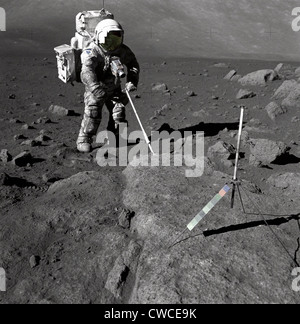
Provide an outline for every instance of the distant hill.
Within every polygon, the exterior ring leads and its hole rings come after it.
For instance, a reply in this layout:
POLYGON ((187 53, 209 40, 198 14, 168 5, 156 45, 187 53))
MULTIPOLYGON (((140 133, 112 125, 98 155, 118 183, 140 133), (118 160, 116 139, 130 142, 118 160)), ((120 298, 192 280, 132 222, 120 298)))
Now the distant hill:
MULTIPOLYGON (((263 1, 257 0, 228 0, 224 1, 214 0, 106 0, 106 8, 115 14, 116 18, 121 22, 126 32, 126 43, 134 48, 135 52, 141 55, 195 57, 242 57, 247 54, 247 58, 276 57, 294 59, 299 56, 299 40, 300 34, 293 31, 290 25, 294 18, 291 14, 293 8, 298 6, 297 1, 291 0, 286 1, 274 0, 263 1)), ((0 34, 6 45, 6 50, 11 47, 12 41, 25 47, 28 41, 37 41, 41 49, 51 50, 54 46, 69 42, 74 33, 75 17, 78 12, 85 10, 100 9, 102 5, 102 1, 87 0, 83 1, 69 0, 3 0, 0 5, 7 10, 7 32, 0 34)))

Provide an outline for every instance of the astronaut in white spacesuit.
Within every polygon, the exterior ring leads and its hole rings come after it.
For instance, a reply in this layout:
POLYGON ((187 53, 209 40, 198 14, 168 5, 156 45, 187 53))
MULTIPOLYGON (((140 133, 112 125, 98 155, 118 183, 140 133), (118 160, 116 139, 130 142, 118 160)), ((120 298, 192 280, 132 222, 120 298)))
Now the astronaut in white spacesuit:
POLYGON ((82 64, 81 79, 85 87, 85 107, 84 116, 77 141, 77 148, 79 152, 87 153, 91 151, 93 138, 96 134, 100 124, 102 115, 102 109, 105 104, 109 111, 110 117, 107 130, 118 133, 118 125, 121 123, 126 123, 125 106, 128 102, 127 95, 121 91, 121 79, 125 76, 124 65, 127 69, 127 81, 125 86, 128 91, 134 91, 138 87, 140 68, 133 51, 123 43, 124 33, 123 29, 119 23, 112 19, 104 19, 96 27, 93 41, 83 51, 81 57, 82 64))

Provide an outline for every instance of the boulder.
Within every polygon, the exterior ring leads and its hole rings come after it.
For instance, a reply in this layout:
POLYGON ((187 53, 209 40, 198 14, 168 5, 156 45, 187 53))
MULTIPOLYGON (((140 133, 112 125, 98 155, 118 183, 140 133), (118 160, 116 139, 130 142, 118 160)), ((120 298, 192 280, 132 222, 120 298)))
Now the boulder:
POLYGON ((289 95, 291 91, 295 90, 296 88, 300 86, 297 82, 298 81, 292 80, 285 80, 281 85, 276 91, 272 98, 275 99, 281 99, 285 98, 289 95))
POLYGON ((219 141, 214 145, 209 148, 207 154, 208 158, 213 159, 213 158, 217 158, 223 160, 228 160, 234 158, 236 151, 234 146, 228 143, 221 141, 219 141))
POLYGON ((283 100, 281 105, 284 107, 291 108, 299 109, 300 107, 300 86, 298 86, 292 90, 287 97, 283 100))
MULTIPOLYGON (((139 262, 133 288, 128 302, 129 304, 174 303, 184 304, 213 303, 236 300, 237 295, 240 302, 254 301, 260 293, 259 284, 270 288, 274 284, 281 286, 282 279, 274 281, 274 272, 270 270, 261 275, 260 268, 267 268, 266 263, 286 262, 287 258, 264 259, 265 254, 270 253, 270 245, 261 241, 268 242, 268 228, 263 226, 252 229, 246 229, 242 231, 238 227, 234 230, 235 225, 240 224, 240 207, 228 210, 225 198, 217 204, 213 208, 198 224, 192 233, 182 234, 187 225, 215 195, 226 182, 230 183, 232 176, 216 172, 208 177, 204 176, 192 182, 188 183, 181 168, 161 168, 128 166, 124 172, 128 184, 123 194, 125 206, 136 211, 131 230, 144 241, 142 252, 139 256, 139 262), (226 278, 233 277, 241 283, 237 292, 233 289, 227 290, 227 286, 232 285, 232 281, 224 280, 224 274, 226 278), (227 266, 216 269, 213 264, 220 256, 219 262, 225 262, 227 266), (245 267, 243 260, 254 268, 245 267), (219 287, 218 294, 214 293, 214 287, 219 287), (260 250, 259 256, 252 251, 260 250), (206 292, 199 295, 199 290, 206 292), (243 268, 244 272, 237 270, 243 268), (254 263, 249 260, 256 260, 254 263)), ((267 300, 271 301, 286 299, 286 294, 280 289, 276 290, 276 295, 268 288, 268 296, 259 297, 260 302, 267 300)), ((119 260, 116 273, 123 273, 125 262, 122 268, 119 260)), ((251 196, 256 202, 263 197, 257 197, 257 192, 251 196)), ((281 252, 282 247, 271 245, 271 248, 281 252)), ((114 285, 108 285, 113 292, 118 293, 114 285)), ((280 278, 281 274, 275 273, 276 278, 280 278)), ((111 282, 120 282, 118 279, 111 282)), ((267 200, 268 207, 271 202, 267 200)), ((287 286, 286 292, 291 288, 287 286)))
POLYGON ((276 117, 283 114, 287 112, 287 109, 281 106, 275 102, 271 102, 265 108, 270 118, 274 121, 275 121, 276 117))
POLYGON ((235 76, 237 72, 235 70, 231 70, 224 78, 226 80, 231 80, 233 76, 235 76))
POLYGON ((288 147, 285 143, 281 142, 276 142, 271 140, 265 139, 251 139, 250 152, 251 150, 250 163, 251 165, 258 166, 264 166, 269 164, 273 162, 280 157, 288 152, 288 147))
POLYGON ((295 75, 298 79, 300 76, 300 67, 299 67, 298 68, 297 67, 295 71, 295 75))
POLYGON ((277 73, 279 73, 282 68, 283 68, 284 64, 283 63, 279 63, 275 68, 274 71, 277 73))
MULTIPOLYGON (((248 143, 250 139, 248 131, 244 130, 243 129, 241 136, 241 141, 243 145, 247 144, 248 143)), ((236 134, 236 140, 238 140, 238 134, 236 134)))
POLYGON ((245 89, 240 89, 237 95, 236 94, 236 99, 246 99, 251 98, 256 96, 256 95, 253 91, 245 89))
POLYGON ((274 174, 268 178, 267 183, 270 183, 269 184, 276 188, 282 189, 286 195, 296 195, 298 198, 300 195, 300 173, 281 173, 277 174, 274 174))
POLYGON ((239 81, 243 86, 252 86, 265 85, 268 81, 272 81, 278 79, 278 74, 274 70, 268 69, 263 69, 265 70, 261 70, 250 73, 241 78, 239 81))
POLYGON ((275 71, 279 74, 280 79, 290 80, 291 79, 295 77, 295 66, 290 64, 285 63, 283 64, 279 64, 277 69, 280 68, 279 71, 275 71))

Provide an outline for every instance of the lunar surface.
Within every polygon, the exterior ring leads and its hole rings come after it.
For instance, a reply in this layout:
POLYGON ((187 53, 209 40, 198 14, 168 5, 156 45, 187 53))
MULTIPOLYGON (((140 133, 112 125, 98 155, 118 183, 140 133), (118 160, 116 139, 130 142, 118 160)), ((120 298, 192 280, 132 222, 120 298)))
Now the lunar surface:
MULTIPOLYGON (((194 167, 183 162, 181 166, 146 165, 100 166, 97 160, 99 145, 89 154, 78 153, 76 143, 84 108, 82 84, 65 84, 58 79, 54 47, 69 42, 75 31, 75 15, 82 10, 98 9, 95 1, 83 1, 73 6, 74 1, 11 1, 1 3, 7 14, 7 31, 0 33, 0 104, 0 268, 5 269, 7 292, 0 292, 0 304, 136 304, 269 303, 300 303, 299 282, 292 272, 300 264, 300 103, 300 75, 298 35, 291 29, 293 2, 271 1, 274 11, 257 1, 229 1, 221 5, 218 1, 113 1, 105 5, 122 24, 126 33, 125 43, 135 52, 141 67, 140 84, 132 99, 148 137, 153 131, 178 132, 184 137, 189 132, 196 138, 204 134, 204 169, 200 176, 186 177, 194 167), (245 109, 238 168, 240 194, 236 191, 233 209, 231 199, 241 106, 245 109), (227 184, 230 190, 191 231, 184 231, 189 223, 215 196, 227 184)), ((141 130, 132 107, 127 104, 128 133, 141 130)), ((104 106, 100 132, 105 130, 108 122, 108 111, 104 106)), ((130 142, 127 151, 137 149, 139 144, 130 142)), ((171 157, 175 154, 171 144, 171 157)))

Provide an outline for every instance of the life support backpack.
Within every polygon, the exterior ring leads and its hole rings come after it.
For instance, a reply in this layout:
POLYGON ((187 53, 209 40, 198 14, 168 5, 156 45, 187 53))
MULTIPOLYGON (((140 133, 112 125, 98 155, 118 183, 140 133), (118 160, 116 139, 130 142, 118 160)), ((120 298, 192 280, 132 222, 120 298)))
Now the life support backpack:
POLYGON ((83 49, 87 47, 92 40, 96 26, 98 25, 98 23, 105 19, 114 19, 114 15, 103 8, 98 11, 86 11, 78 13, 76 17, 76 30, 75 37, 72 38, 70 45, 65 44, 54 48, 56 54, 58 71, 58 75, 59 79, 65 83, 82 82, 80 77, 82 65, 81 60, 81 56, 83 49))

